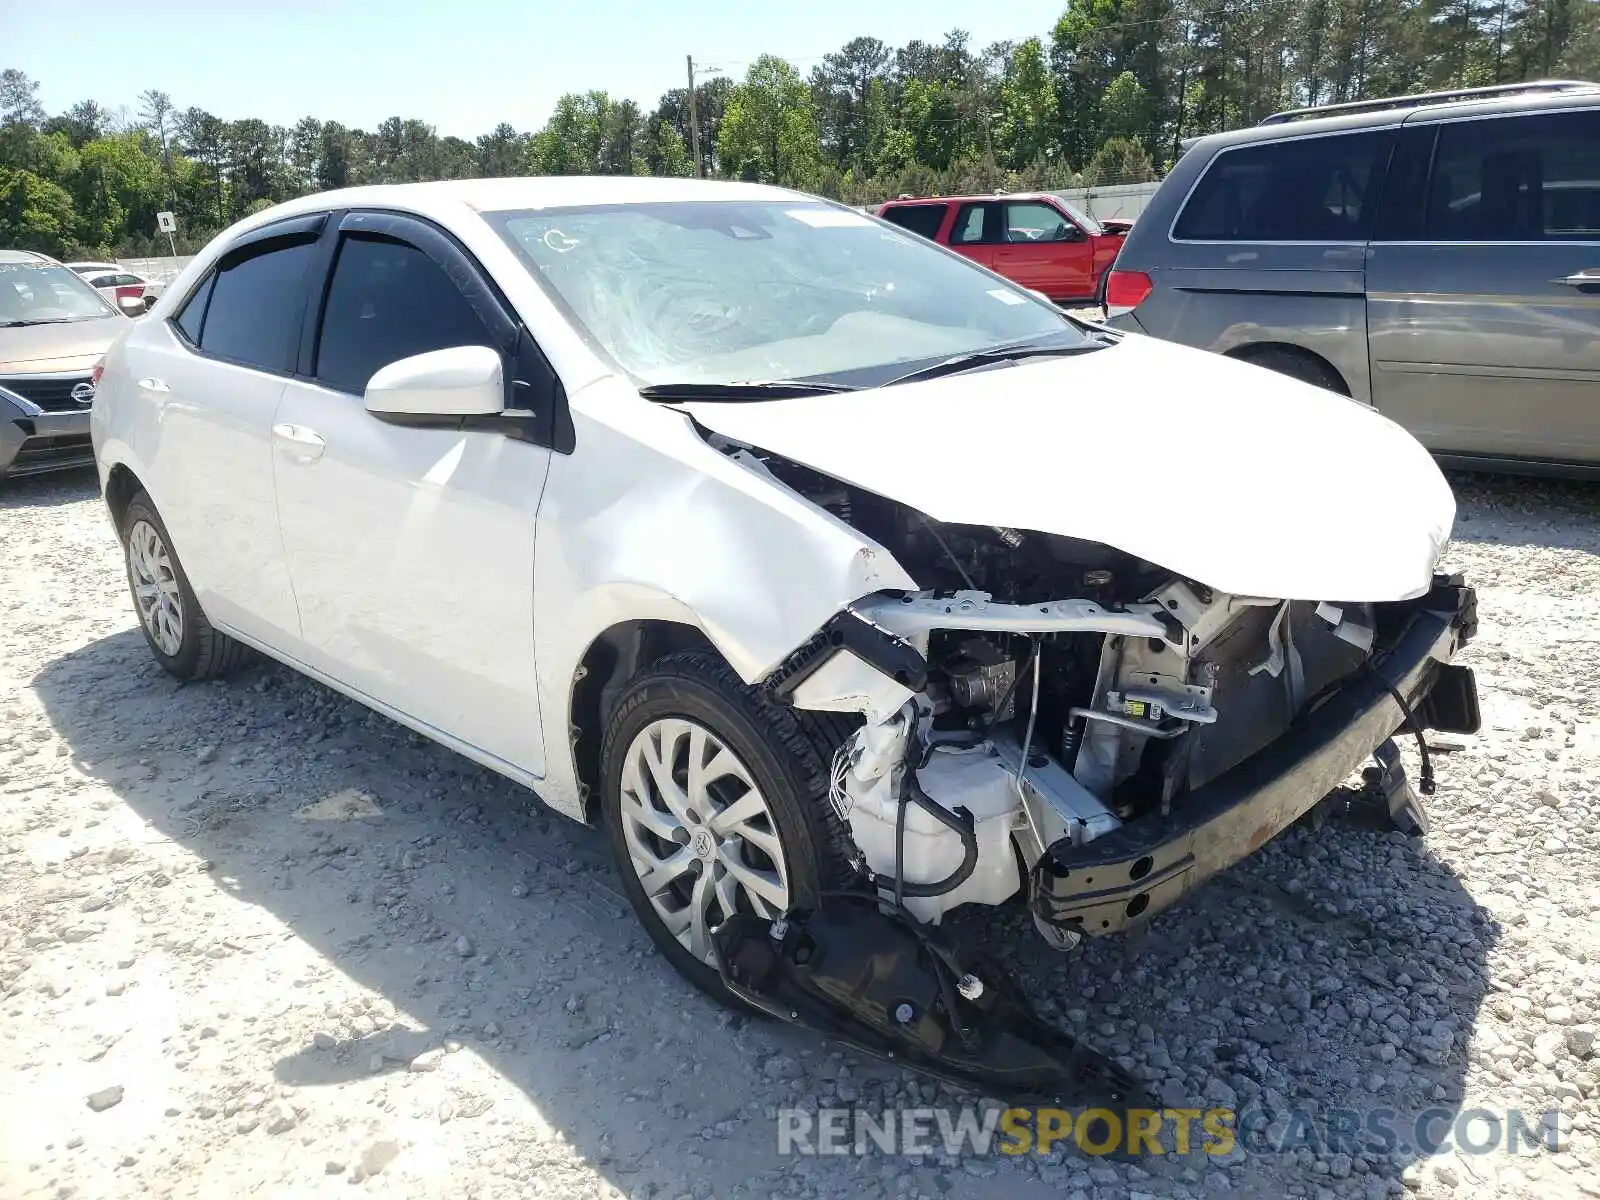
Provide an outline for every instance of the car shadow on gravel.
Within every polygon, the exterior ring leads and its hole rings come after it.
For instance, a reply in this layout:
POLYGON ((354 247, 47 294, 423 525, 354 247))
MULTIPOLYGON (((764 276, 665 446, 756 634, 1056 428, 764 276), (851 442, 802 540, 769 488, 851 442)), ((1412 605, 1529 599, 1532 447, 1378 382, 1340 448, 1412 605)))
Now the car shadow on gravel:
MULTIPOLYGON (((1339 827, 1290 831, 1130 941, 1097 941, 1066 957, 1048 952, 1015 909, 960 918, 954 932, 995 946, 1046 1013, 1124 1059, 1167 1104, 1225 1108, 1307 1116, 1288 1150, 1143 1159, 1137 1166, 1071 1154, 955 1160, 778 1156, 774 1108, 952 1106, 972 1100, 795 1030, 726 1013, 679 981, 650 944, 621 897, 602 837, 544 809, 525 791, 282 667, 258 664, 226 683, 178 686, 156 668, 136 630, 110 635, 48 663, 32 682, 79 768, 106 784, 153 829, 191 851, 207 885, 268 911, 333 969, 387 1000, 408 1019, 380 1029, 359 1010, 324 1013, 303 1023, 318 1035, 280 1053, 277 1080, 307 1091, 398 1070, 460 1042, 524 1095, 581 1155, 628 1194, 769 1195, 806 1185, 814 1195, 974 1193, 1040 1198, 1077 1188, 1183 1196, 1226 1187, 1262 1196, 1325 1185, 1350 1196, 1399 1192, 1401 1171, 1419 1155, 1412 1129, 1431 1110, 1435 1133, 1451 1129, 1461 1105, 1461 1066, 1485 985, 1496 925, 1423 845, 1392 834, 1339 827), (1359 1112, 1362 1132, 1328 1144, 1328 1120, 1339 1109, 1359 1112), (1392 1110, 1396 1145, 1381 1150, 1364 1131, 1379 1110, 1392 1110)), ((543 1157, 536 1134, 507 1121, 493 1135, 507 1162, 543 1157)), ((494 1098, 453 1092, 440 1121, 482 1115, 494 1098)), ((205 969, 228 973, 231 951, 198 928, 183 934, 218 959, 205 969)), ((314 1003, 285 984, 272 1002, 314 1003)))
POLYGON ((0 478, 0 509, 39 508, 75 503, 96 496, 99 490, 98 476, 92 465, 81 468, 43 475, 17 478, 0 478))

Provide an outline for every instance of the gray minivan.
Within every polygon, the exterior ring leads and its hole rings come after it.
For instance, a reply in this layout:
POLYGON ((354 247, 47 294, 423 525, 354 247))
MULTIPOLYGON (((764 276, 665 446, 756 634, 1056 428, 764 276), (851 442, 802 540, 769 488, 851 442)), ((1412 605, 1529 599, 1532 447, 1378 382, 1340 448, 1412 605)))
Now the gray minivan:
POLYGON ((1204 137, 1190 145, 1132 228, 1104 287, 1109 324, 1242 358, 1370 403, 1415 434, 1445 465, 1538 472, 1600 472, 1600 85, 1560 80, 1291 110, 1244 130, 1204 137))

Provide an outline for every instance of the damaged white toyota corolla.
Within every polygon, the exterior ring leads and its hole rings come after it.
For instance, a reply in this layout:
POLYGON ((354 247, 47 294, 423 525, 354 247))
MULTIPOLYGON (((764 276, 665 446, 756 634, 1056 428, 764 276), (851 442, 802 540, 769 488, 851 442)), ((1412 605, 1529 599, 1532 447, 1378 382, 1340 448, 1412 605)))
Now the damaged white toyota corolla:
POLYGON ((606 825, 628 895, 666 957, 694 983, 940 1075, 1024 1100, 1131 1091, 1120 1070, 1034 1018, 1000 970, 945 943, 940 919, 959 904, 1026 904, 1043 938, 1060 949, 1146 920, 1298 819, 1370 760, 1364 795, 1406 828, 1423 820, 1391 736, 1477 728, 1473 676, 1449 661, 1474 632, 1473 591, 1433 572, 1455 516, 1450 489, 1421 445, 1368 407, 1242 363, 1081 323, 966 259, 844 207, 773 188, 673 180, 559 178, 460 182, 331 192, 264 211, 219 236, 107 356, 92 419, 99 468, 144 632, 161 665, 184 679, 220 674, 252 646, 535 789, 551 808, 606 825))

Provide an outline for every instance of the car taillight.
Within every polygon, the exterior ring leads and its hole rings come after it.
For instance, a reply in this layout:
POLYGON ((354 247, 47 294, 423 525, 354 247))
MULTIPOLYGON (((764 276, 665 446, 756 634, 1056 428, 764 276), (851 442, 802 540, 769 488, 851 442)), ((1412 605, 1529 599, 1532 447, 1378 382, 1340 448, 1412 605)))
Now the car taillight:
POLYGON ((1148 274, 1142 272, 1113 269, 1108 277, 1105 295, 1105 304, 1108 309, 1132 310, 1147 298, 1153 289, 1153 284, 1148 274))
POLYGON ((101 380, 104 371, 105 361, 103 357, 96 361, 91 370, 90 383, 97 388, 101 380))

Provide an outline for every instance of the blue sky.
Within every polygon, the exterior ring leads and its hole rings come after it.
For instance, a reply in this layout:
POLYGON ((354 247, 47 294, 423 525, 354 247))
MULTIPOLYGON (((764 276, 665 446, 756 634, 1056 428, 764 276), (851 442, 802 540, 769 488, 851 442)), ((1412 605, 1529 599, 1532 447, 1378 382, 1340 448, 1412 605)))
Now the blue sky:
POLYGON ((369 129, 389 115, 422 118, 444 133, 473 138, 503 119, 524 130, 540 128, 560 93, 598 88, 652 107, 662 92, 684 82, 686 54, 737 77, 760 52, 780 53, 804 71, 851 37, 869 34, 893 46, 914 38, 937 42, 951 28, 967 29, 975 45, 1046 34, 1065 7, 1065 0, 912 0, 874 6, 855 0, 685 0, 675 4, 611 0, 191 0, 0 0, 0 67, 18 67, 41 83, 40 99, 52 114, 82 99, 134 108, 137 94, 150 86, 167 91, 180 108, 197 105, 227 119, 255 116, 286 125, 307 114, 369 129))

